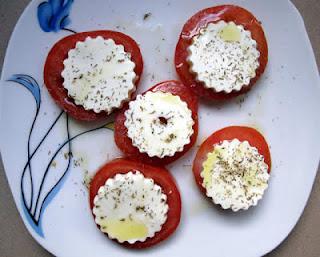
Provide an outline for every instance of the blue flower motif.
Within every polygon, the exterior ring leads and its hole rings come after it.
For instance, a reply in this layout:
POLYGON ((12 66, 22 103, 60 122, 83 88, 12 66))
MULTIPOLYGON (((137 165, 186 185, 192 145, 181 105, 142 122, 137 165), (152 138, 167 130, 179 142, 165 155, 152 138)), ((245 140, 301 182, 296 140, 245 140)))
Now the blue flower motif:
POLYGON ((72 6, 73 0, 48 0, 47 2, 43 2, 39 4, 37 14, 39 23, 42 30, 46 32, 50 32, 52 31, 56 32, 60 30, 60 29, 64 29, 69 23, 70 25, 70 20, 68 16, 72 6))
POLYGON ((20 183, 21 199, 22 207, 26 220, 33 229, 40 237, 44 237, 44 234, 42 226, 42 220, 44 211, 62 187, 70 171, 72 156, 72 147, 71 142, 84 135, 101 129, 114 130, 114 122, 109 122, 98 127, 71 136, 69 125, 69 116, 62 111, 59 114, 37 144, 31 143, 33 131, 36 129, 37 119, 41 106, 41 92, 38 82, 32 77, 25 74, 13 74, 7 81, 18 83, 27 89, 33 96, 37 106, 33 121, 30 128, 27 143, 27 161, 24 166, 23 170, 21 174, 20 183), (53 129, 60 121, 65 122, 67 135, 53 153, 51 158, 47 165, 45 170, 41 173, 38 169, 36 173, 32 171, 32 163, 40 148, 46 141, 53 129), (64 168, 55 171, 57 181, 48 179, 53 162, 63 154, 65 158, 64 168), (34 184, 34 176, 38 177, 37 182, 42 173, 42 176, 40 184, 34 184), (36 146, 32 151, 31 145, 36 146), (65 153, 66 149, 68 154, 67 159, 65 153), (65 119, 61 120, 63 116, 65 119))
POLYGON ((40 103, 41 99, 40 94, 40 89, 38 84, 36 80, 30 76, 29 75, 21 74, 14 74, 16 75, 12 75, 8 80, 9 81, 15 82, 20 84, 30 91, 32 94, 36 102, 37 108, 38 110, 40 107, 40 103))

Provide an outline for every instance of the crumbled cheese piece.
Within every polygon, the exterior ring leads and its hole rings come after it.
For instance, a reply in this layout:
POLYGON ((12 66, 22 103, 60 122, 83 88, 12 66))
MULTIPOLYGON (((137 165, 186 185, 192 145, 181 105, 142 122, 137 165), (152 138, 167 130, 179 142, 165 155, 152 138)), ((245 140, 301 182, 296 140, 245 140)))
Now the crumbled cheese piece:
POLYGON ((128 130, 128 136, 132 139, 132 144, 138 148, 141 153, 146 153, 151 157, 158 156, 156 157, 162 158, 166 156, 172 156, 177 152, 183 151, 184 146, 190 143, 190 138, 193 133, 193 129, 192 127, 194 123, 191 110, 187 106, 186 102, 182 101, 179 96, 173 95, 171 93, 157 92, 150 92, 150 91, 143 95, 138 95, 135 101, 130 101, 129 108, 125 113, 126 118, 125 125, 128 130))
POLYGON ((97 194, 94 199, 94 203, 93 212, 95 216, 95 221, 99 226, 101 231, 107 234, 109 238, 118 240, 121 243, 126 241, 132 244, 138 241, 143 241, 154 236, 156 232, 160 231, 167 218, 168 207, 167 200, 167 196, 162 192, 162 188, 158 185, 154 183, 153 179, 145 178, 143 174, 137 171, 122 174, 118 174, 106 181, 104 186, 101 186, 97 194))
POLYGON ((69 97, 73 98, 77 105, 81 105, 87 110, 92 110, 98 113, 104 111, 109 114, 116 108, 120 108, 124 102, 129 101, 131 94, 136 90, 135 85, 136 75, 134 71, 135 64, 131 59, 131 54, 124 51, 123 45, 117 44, 111 39, 106 40, 100 36, 95 38, 87 37, 85 41, 81 42, 77 42, 75 47, 68 52, 68 58, 64 60, 64 69, 61 74, 64 79, 63 86, 67 89, 69 97))
POLYGON ((229 93, 232 91, 240 91, 243 86, 249 85, 251 79, 256 76, 256 70, 259 66, 259 58, 260 54, 257 48, 257 42, 252 39, 250 31, 244 29, 243 25, 237 25, 232 22, 219 21, 218 23, 209 23, 205 28, 201 29, 199 34, 193 37, 191 45, 188 48, 188 60, 190 64, 190 71, 196 75, 196 79, 204 84, 205 87, 212 89, 217 92, 223 91, 229 93))
POLYGON ((237 138, 231 141, 224 141, 220 144, 214 146, 214 150, 207 155, 207 159, 203 164, 201 175, 203 182, 202 186, 206 189, 207 196, 212 198, 214 203, 219 204, 225 209, 231 208, 233 211, 237 211, 241 209, 245 210, 252 206, 256 205, 263 195, 265 190, 268 186, 269 175, 268 172, 268 165, 264 162, 264 158, 255 147, 250 146, 247 141, 240 142, 237 138))

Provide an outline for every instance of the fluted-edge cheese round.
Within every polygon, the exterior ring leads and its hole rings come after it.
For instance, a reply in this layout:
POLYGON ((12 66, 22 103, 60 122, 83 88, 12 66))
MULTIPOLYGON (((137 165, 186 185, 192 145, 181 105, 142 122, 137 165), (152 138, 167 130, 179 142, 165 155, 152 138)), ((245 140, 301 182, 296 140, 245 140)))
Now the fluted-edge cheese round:
POLYGON ((268 186, 268 181, 270 176, 268 173, 268 165, 265 163, 263 155, 259 154, 257 148, 253 147, 246 141, 241 142, 237 139, 230 140, 232 141, 225 140, 219 144, 215 145, 213 150, 207 154, 207 158, 203 163, 200 175, 203 179, 202 185, 206 191, 206 195, 212 199, 215 204, 219 204, 224 209, 231 209, 234 211, 245 210, 252 206, 256 205, 263 196, 264 192, 268 186))
POLYGON ((193 126, 194 122, 192 117, 192 113, 185 102, 178 96, 170 93, 165 93, 160 91, 154 92, 149 91, 146 94, 137 96, 136 100, 129 102, 129 108, 125 113, 126 119, 124 123, 128 130, 128 137, 132 139, 132 144, 138 148, 141 153, 147 153, 150 158, 156 156, 160 158, 167 156, 172 156, 177 152, 183 151, 184 146, 190 143, 190 138, 193 133, 193 126))
POLYGON ((194 74, 197 81, 202 82, 204 86, 217 92, 222 92, 229 93, 233 91, 240 91, 245 86, 250 85, 250 80, 256 76, 255 72, 259 65, 259 58, 260 54, 257 48, 257 42, 252 39, 250 31, 244 29, 243 25, 237 25, 233 22, 226 22, 222 20, 216 23, 210 23, 205 27, 200 30, 199 34, 193 37, 191 45, 188 48, 188 61, 190 65, 190 72, 194 74))
POLYGON ((128 101, 131 95, 136 89, 135 85, 136 75, 134 71, 135 64, 131 59, 131 54, 126 52, 123 45, 117 44, 111 39, 107 39, 100 36, 94 38, 88 37, 83 41, 78 41, 73 49, 69 50, 67 59, 64 60, 64 69, 61 74, 64 80, 63 83, 64 88, 68 91, 68 95, 72 98, 77 105, 83 106, 85 110, 92 110, 97 113, 104 112, 110 114, 113 110, 122 106, 124 102, 128 101))
POLYGON ((161 187, 154 183, 153 179, 144 177, 144 175, 138 171, 130 172, 123 174, 118 174, 106 181, 104 185, 100 187, 94 201, 93 212, 95 216, 95 221, 99 226, 101 231, 107 234, 111 239, 115 239, 121 243, 126 242, 133 244, 138 241, 143 242, 148 238, 154 237, 155 233, 161 230, 162 225, 166 222, 168 209, 167 197, 163 192, 161 187))

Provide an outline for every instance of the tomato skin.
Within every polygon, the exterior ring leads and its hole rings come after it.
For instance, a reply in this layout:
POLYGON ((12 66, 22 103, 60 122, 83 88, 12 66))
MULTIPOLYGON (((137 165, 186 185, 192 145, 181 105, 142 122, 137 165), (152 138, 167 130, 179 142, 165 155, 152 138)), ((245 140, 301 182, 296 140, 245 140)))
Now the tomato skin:
POLYGON ((248 92, 263 73, 268 61, 268 47, 264 32, 260 22, 247 10, 237 6, 231 5, 223 5, 209 8, 200 11, 191 17, 185 24, 180 35, 179 41, 176 46, 175 57, 175 62, 176 70, 182 82, 193 90, 198 96, 213 100, 224 100, 235 97, 241 94, 248 92), (205 27, 209 23, 215 23, 221 20, 228 22, 233 21, 238 25, 242 25, 245 29, 250 31, 252 37, 257 43, 257 47, 260 53, 259 62, 259 66, 256 70, 256 76, 251 80, 249 85, 244 87, 238 92, 224 93, 226 92, 215 92, 214 90, 205 88, 201 82, 197 82, 194 75, 189 70, 189 65, 187 61, 188 53, 187 49, 190 44, 193 37, 198 34, 201 28, 205 27))
POLYGON ((193 129, 194 131, 190 139, 190 143, 187 145, 185 145, 183 151, 175 153, 173 156, 167 156, 163 158, 155 157, 149 157, 147 153, 141 153, 137 147, 133 146, 131 138, 128 137, 127 133, 127 129, 124 124, 126 118, 124 114, 127 109, 129 108, 128 104, 120 111, 116 117, 115 122, 114 138, 117 145, 124 154, 130 159, 139 161, 144 162, 149 164, 162 166, 170 163, 176 160, 186 153, 191 147, 195 144, 198 132, 198 104, 197 97, 186 87, 180 82, 171 80, 159 83, 142 94, 144 94, 149 91, 155 92, 157 91, 168 92, 178 96, 187 103, 188 107, 192 112, 192 117, 194 121, 193 129))
POLYGON ((52 48, 48 54, 44 68, 44 82, 50 94, 57 104, 66 112, 75 119, 85 121, 92 121, 102 119, 108 116, 106 112, 96 113, 92 110, 86 110, 81 106, 74 103, 73 99, 69 97, 67 91, 63 86, 63 80, 61 73, 64 68, 63 61, 67 58, 69 50, 75 47, 77 41, 84 41, 89 36, 93 38, 100 36, 106 39, 113 39, 115 43, 124 45, 125 51, 131 53, 131 59, 136 65, 134 70, 138 78, 135 84, 137 88, 143 69, 143 61, 139 47, 133 39, 122 33, 114 31, 101 30, 99 31, 92 31, 79 33, 65 37, 58 41, 52 48))
POLYGON ((239 126, 231 126, 222 129, 215 132, 206 139, 201 145, 197 153, 193 163, 193 172, 195 180, 201 192, 206 193, 206 189, 202 185, 203 179, 200 175, 202 170, 202 166, 203 162, 207 159, 207 154, 213 150, 215 145, 220 143, 224 140, 231 140, 236 138, 240 141, 248 141, 249 144, 257 148, 259 153, 264 156, 264 160, 268 167, 268 171, 270 174, 271 166, 271 157, 269 147, 265 139, 261 133, 254 129, 249 127, 239 126))
MULTIPOLYGON (((96 174, 90 184, 90 207, 92 211, 94 205, 93 202, 96 195, 100 187, 104 185, 107 179, 113 177, 120 172, 122 174, 131 171, 140 171, 145 177, 152 178, 155 183, 159 185, 167 196, 167 203, 169 207, 166 221, 163 225, 161 230, 155 234, 155 236, 151 238, 147 238, 144 242, 137 242, 132 244, 125 242, 120 244, 129 248, 135 248, 140 249, 149 247, 161 242, 170 236, 176 229, 180 223, 181 211, 181 199, 180 194, 174 179, 165 168, 156 167, 141 163, 120 158, 112 161, 104 165, 96 174)), ((120 243, 116 240, 112 240, 114 241, 120 243)))

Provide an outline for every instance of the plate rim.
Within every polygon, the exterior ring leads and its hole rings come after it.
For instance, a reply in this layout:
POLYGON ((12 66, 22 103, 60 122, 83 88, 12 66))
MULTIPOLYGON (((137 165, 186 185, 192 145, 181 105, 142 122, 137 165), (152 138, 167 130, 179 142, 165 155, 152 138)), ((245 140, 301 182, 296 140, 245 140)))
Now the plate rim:
MULTIPOLYGON (((316 176, 320 167, 320 152, 318 155, 318 163, 317 168, 313 171, 312 180, 312 185, 308 188, 307 198, 296 220, 292 225, 285 236, 276 244, 265 252, 261 253, 263 255, 267 254, 271 252, 277 248, 285 241, 296 226, 298 222, 302 216, 306 206, 308 203, 312 189, 314 188, 316 176)), ((311 57, 313 71, 319 74, 319 70, 317 64, 314 52, 305 24, 304 20, 300 12, 291 0, 282 0, 287 2, 300 20, 300 23, 303 27, 304 38, 307 40, 306 43, 308 53, 311 57)), ((30 10, 35 3, 36 5, 37 0, 31 0, 27 5, 19 17, 12 31, 6 47, 4 60, 2 68, 0 82, 1 80, 1 85, 6 81, 3 74, 8 61, 8 51, 14 37, 17 32, 17 28, 24 17, 30 10)), ((14 201, 15 205, 20 217, 22 220, 24 225, 29 233, 36 242, 42 247, 53 255, 57 256, 55 249, 53 249, 43 243, 47 240, 42 240, 38 235, 37 236, 27 223, 24 217, 22 217, 22 211, 20 211, 20 206, 18 206, 19 201, 14 201)), ((3 104, 2 100, 4 96, 3 90, 0 86, 0 121, 2 120, 3 110, 2 112, 3 104)), ((3 168, 4 166, 5 175, 8 180, 6 169, 6 161, 2 157, 3 168)), ((320 78, 318 75, 317 80, 317 87, 320 92, 320 78)), ((0 156, 1 154, 1 149, 3 149, 2 140, 0 140, 0 156)), ((13 197, 13 190, 9 184, 10 191, 13 197)))

